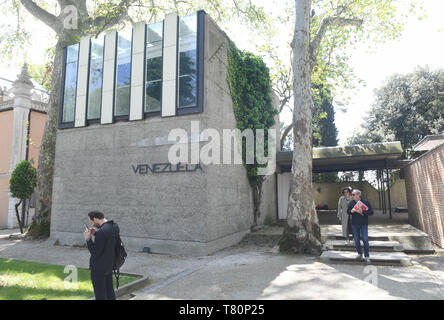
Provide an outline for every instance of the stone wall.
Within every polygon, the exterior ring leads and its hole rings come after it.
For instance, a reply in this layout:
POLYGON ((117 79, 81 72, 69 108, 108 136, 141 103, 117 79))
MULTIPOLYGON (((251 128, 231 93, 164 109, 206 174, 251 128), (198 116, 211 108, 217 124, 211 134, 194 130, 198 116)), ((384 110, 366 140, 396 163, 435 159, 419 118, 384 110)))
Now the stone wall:
POLYGON ((441 247, 444 247, 444 144, 443 144, 426 153, 411 163, 404 169, 407 192, 409 223, 427 233, 433 242, 441 247))

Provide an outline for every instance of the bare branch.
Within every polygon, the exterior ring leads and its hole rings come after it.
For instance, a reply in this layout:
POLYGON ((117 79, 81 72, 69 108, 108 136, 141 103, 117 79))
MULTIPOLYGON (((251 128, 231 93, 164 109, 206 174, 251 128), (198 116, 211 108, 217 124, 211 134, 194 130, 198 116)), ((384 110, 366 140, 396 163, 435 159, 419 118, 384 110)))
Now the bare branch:
POLYGON ((291 124, 283 131, 280 142, 281 151, 283 147, 285 142, 286 137, 287 137, 294 125, 294 123, 291 124))
POLYGON ((314 66, 318 52, 321 42, 330 26, 351 26, 360 27, 363 23, 363 19, 350 19, 337 16, 332 17, 327 17, 322 20, 320 27, 318 31, 313 39, 310 44, 310 57, 312 62, 312 66, 314 66))
POLYGON ((61 30, 61 24, 57 17, 43 9, 34 2, 35 1, 29 0, 19 0, 22 4, 27 10, 29 12, 36 18, 44 23, 55 31, 57 32, 61 30))

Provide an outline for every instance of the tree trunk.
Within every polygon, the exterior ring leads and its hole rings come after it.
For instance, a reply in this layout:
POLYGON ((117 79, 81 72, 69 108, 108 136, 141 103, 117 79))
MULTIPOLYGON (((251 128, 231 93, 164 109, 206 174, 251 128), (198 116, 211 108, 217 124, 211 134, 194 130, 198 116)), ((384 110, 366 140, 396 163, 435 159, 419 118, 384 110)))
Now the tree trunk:
POLYGON ((45 129, 39 153, 39 160, 37 172, 36 203, 35 213, 30 231, 31 235, 42 236, 49 236, 49 227, 51 215, 53 176, 55 154, 56 138, 56 134, 58 119, 58 111, 63 52, 62 43, 59 37, 56 47, 56 51, 54 61, 54 66, 52 75, 51 90, 48 106, 48 111, 46 120, 45 129))
POLYGON ((27 202, 26 199, 22 199, 21 202, 22 202, 21 213, 21 219, 22 229, 25 229, 26 227, 26 206, 27 202))
POLYGON ((22 198, 16 205, 15 203, 15 207, 16 215, 17 219, 21 233, 22 235, 23 233, 23 227, 22 222, 20 218, 20 214, 19 213, 18 208, 23 201, 22 198))
POLYGON ((286 251, 291 250, 297 253, 319 254, 323 248, 320 239, 320 231, 319 222, 314 208, 312 184, 312 118, 311 69, 309 46, 310 42, 310 24, 311 0, 295 0, 296 8, 296 19, 294 37, 292 44, 293 56, 293 82, 294 98, 293 121, 294 149, 292 163, 292 176, 288 203, 287 224, 280 242, 281 250, 286 251))
POLYGON ((254 221, 253 228, 257 226, 258 225, 257 221, 260 216, 260 207, 262 196, 262 185, 263 181, 260 181, 252 187, 253 195, 253 199, 254 221))

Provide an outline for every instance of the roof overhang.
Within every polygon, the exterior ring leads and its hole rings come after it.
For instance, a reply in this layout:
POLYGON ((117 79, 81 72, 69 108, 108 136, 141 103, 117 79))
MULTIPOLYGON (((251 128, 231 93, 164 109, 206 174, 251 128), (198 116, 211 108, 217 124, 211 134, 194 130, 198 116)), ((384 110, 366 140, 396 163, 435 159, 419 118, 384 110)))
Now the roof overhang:
POLYGON ((440 145, 444 143, 444 134, 440 134, 436 135, 428 135, 425 137, 413 147, 414 152, 415 151, 427 151, 431 150, 440 145))
MULTIPOLYGON (((368 170, 385 169, 383 168, 396 169, 401 168, 410 163, 410 160, 400 160, 403 154, 403 150, 400 141, 390 142, 346 146, 313 148, 313 172, 327 172, 350 171, 368 170)), ((293 151, 280 151, 277 155, 277 163, 284 168, 292 165, 293 151)))

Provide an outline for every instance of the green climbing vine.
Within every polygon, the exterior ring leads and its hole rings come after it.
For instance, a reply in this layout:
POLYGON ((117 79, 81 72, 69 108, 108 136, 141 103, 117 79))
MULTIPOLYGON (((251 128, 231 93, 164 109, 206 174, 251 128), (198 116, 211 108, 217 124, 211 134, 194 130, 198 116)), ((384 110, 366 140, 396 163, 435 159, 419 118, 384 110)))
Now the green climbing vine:
MULTIPOLYGON (((273 106, 271 96, 272 91, 269 70, 261 57, 255 55, 249 52, 239 50, 231 40, 228 50, 228 61, 227 80, 233 104, 234 113, 238 130, 252 129, 256 142, 256 129, 264 129, 265 135, 264 150, 267 157, 268 143, 268 129, 272 127, 275 123, 275 117, 278 113, 277 109, 273 106)), ((243 138, 242 145, 242 157, 244 165, 247 170, 248 179, 253 190, 254 210, 254 224, 257 225, 257 217, 260 217, 259 207, 262 193, 262 184, 265 177, 258 174, 258 168, 268 166, 265 164, 259 164, 256 158, 256 150, 254 150, 254 163, 250 164, 245 163, 246 153, 246 142, 243 138)))

